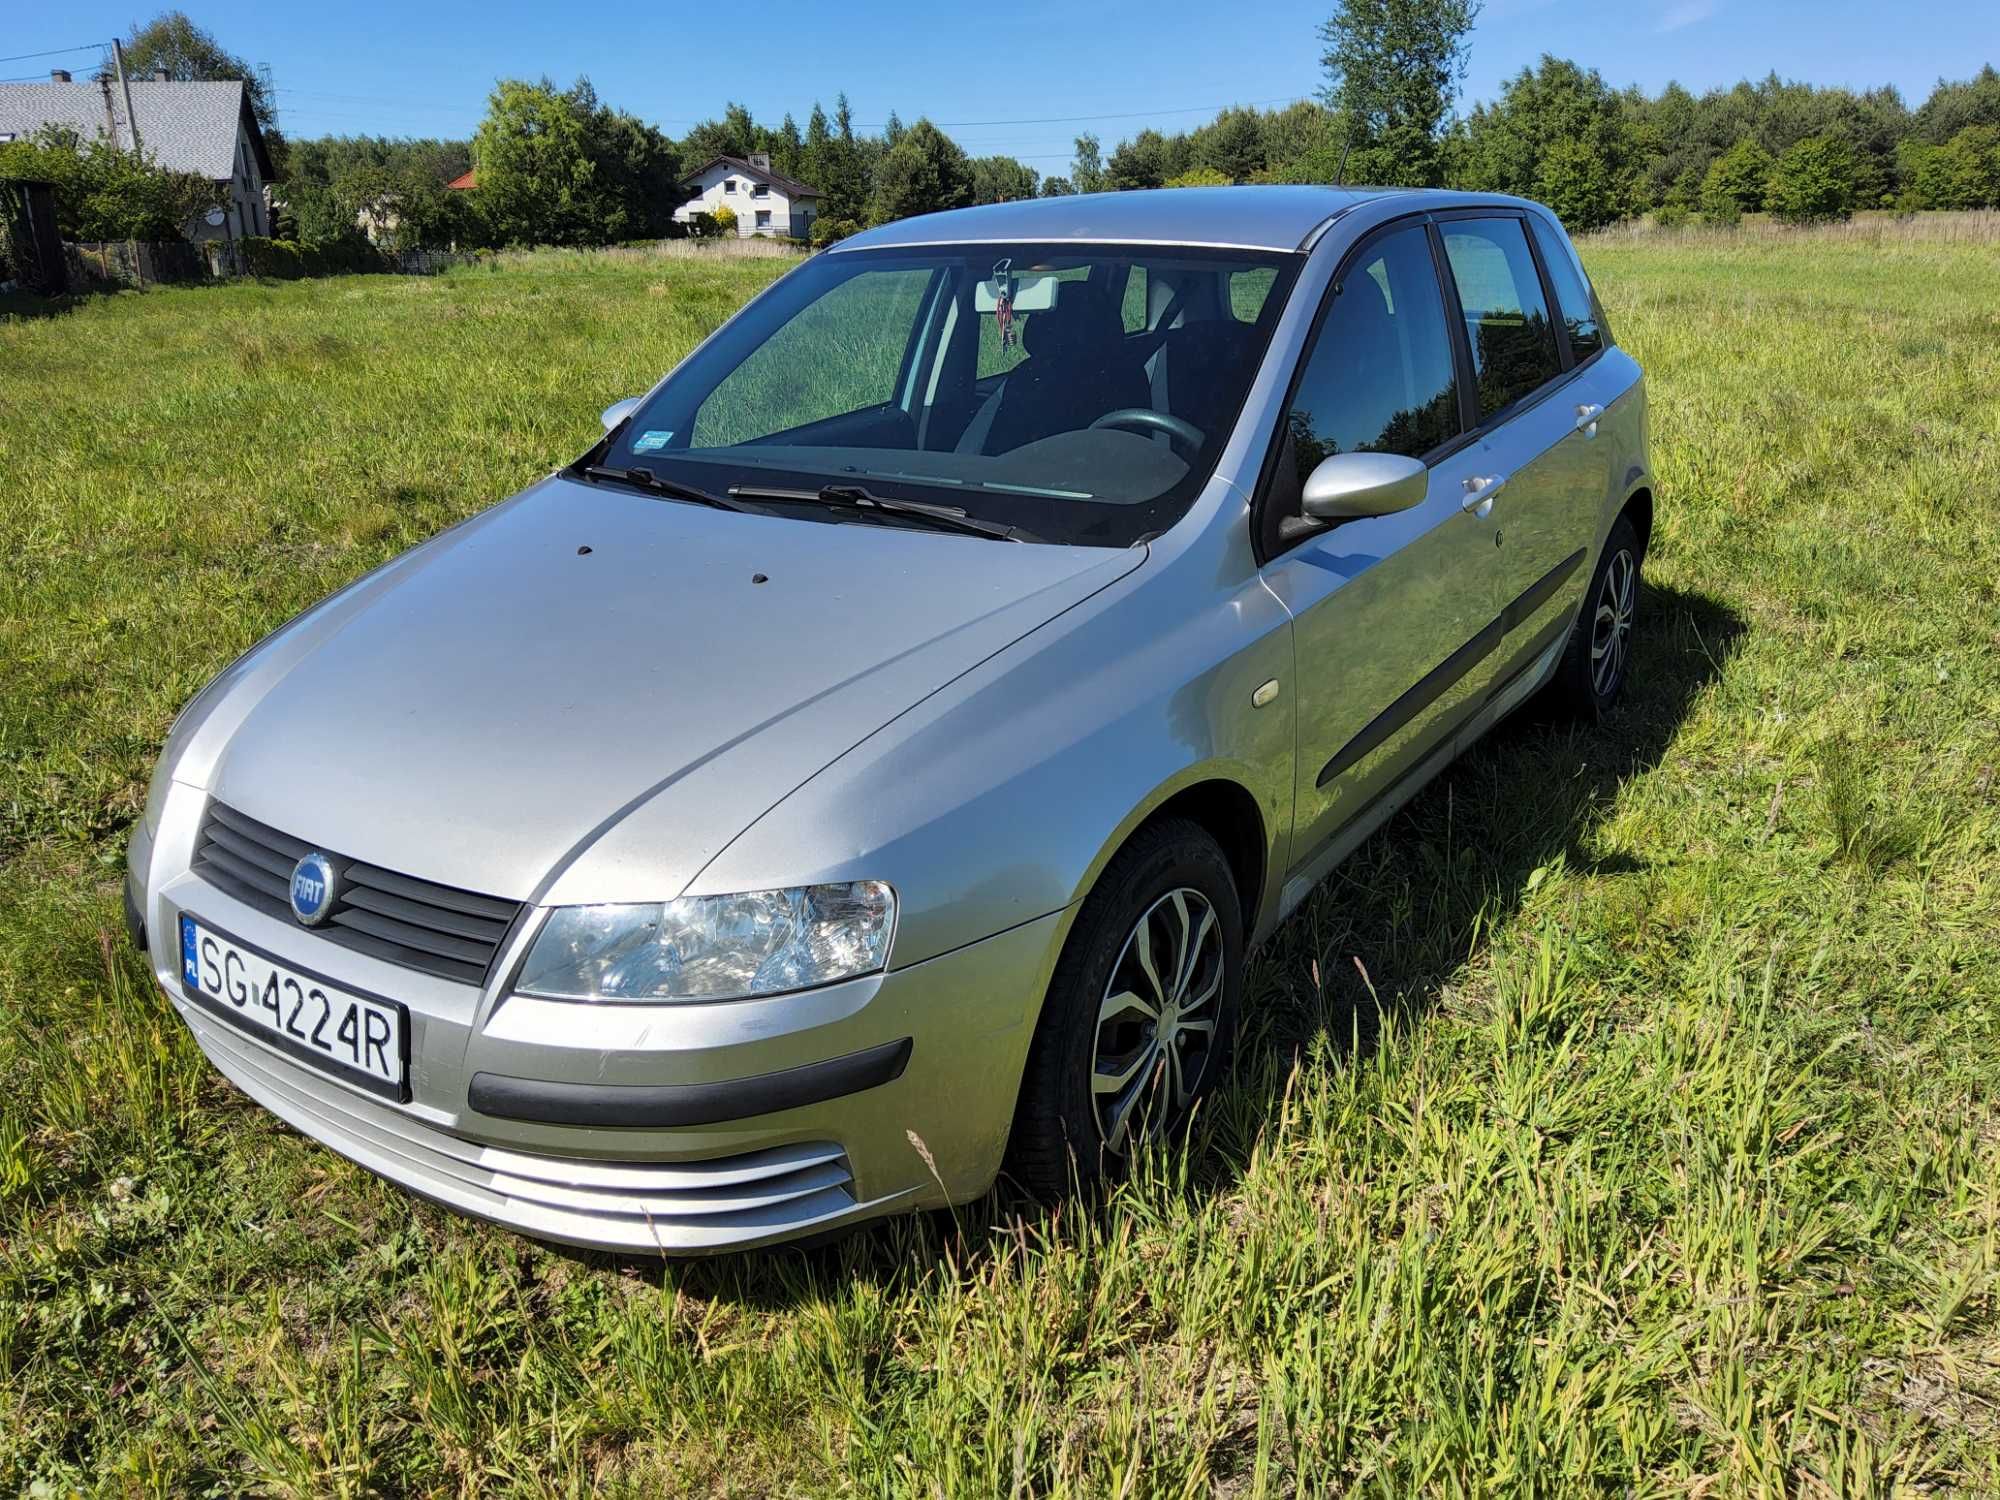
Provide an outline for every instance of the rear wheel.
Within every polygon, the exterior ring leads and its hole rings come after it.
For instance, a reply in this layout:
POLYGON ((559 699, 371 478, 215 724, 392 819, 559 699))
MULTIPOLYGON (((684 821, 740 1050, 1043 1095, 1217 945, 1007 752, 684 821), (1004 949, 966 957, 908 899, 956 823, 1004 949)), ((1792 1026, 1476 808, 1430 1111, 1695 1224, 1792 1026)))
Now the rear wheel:
POLYGON ((1630 520, 1621 516, 1612 526, 1587 592, 1583 610, 1577 621, 1551 687, 1562 706, 1584 717, 1599 717, 1610 710, 1626 686, 1631 662, 1632 637, 1639 603, 1643 550, 1630 520))
POLYGON ((1038 1196, 1051 1197, 1117 1169, 1138 1147, 1178 1126, 1226 1068, 1240 993, 1244 938, 1240 902, 1229 863, 1212 837, 1191 820, 1171 819, 1142 830, 1107 867, 1077 920, 1054 975, 1030 1055, 1006 1166, 1011 1177, 1038 1196))

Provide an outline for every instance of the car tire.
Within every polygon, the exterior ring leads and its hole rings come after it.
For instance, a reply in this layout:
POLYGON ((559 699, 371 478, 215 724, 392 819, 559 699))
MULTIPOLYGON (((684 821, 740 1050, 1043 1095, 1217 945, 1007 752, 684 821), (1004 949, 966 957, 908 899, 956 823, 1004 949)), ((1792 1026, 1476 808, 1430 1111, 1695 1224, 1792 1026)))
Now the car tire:
POLYGON ((1551 696, 1561 710, 1594 721, 1609 712, 1623 691, 1630 676, 1632 640, 1641 594, 1643 547, 1629 518, 1620 516, 1610 529, 1566 648, 1551 684, 1551 696))
POLYGON ((1245 937, 1240 897, 1230 865, 1214 838, 1191 820, 1170 818, 1142 829, 1107 865, 1069 935, 1048 992, 1030 1053, 1004 1169, 1015 1183, 1045 1200, 1117 1172, 1138 1144, 1176 1129, 1227 1068, 1240 998, 1245 937))

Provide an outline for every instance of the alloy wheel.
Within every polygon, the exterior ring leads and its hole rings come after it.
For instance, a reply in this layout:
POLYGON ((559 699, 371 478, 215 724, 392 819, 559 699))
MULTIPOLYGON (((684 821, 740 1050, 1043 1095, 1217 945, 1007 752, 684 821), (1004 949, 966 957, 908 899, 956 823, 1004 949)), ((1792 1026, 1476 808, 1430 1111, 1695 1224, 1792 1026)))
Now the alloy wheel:
POLYGON ((1593 618, 1590 651, 1592 685, 1599 698, 1610 698, 1622 679, 1629 652, 1631 632, 1636 609, 1637 562, 1630 550, 1621 549, 1610 559, 1601 584, 1593 618))
POLYGON ((1092 1102, 1104 1150, 1116 1155, 1126 1154, 1136 1142, 1156 1136, 1188 1108, 1215 1054, 1225 975, 1223 930, 1209 899, 1194 888, 1180 887, 1159 898, 1139 918, 1115 962, 1101 1000, 1091 1060, 1092 1102))

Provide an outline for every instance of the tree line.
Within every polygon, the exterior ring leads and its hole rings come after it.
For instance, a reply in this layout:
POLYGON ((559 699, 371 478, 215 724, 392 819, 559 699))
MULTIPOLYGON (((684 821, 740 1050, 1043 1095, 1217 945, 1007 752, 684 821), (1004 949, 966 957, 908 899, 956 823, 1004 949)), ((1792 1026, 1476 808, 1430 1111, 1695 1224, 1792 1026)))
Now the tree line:
MULTIPOLYGON (((1575 230, 1648 214, 1667 224, 1696 214, 1721 223, 1759 210, 1797 221, 1844 217, 1858 208, 1914 210, 2000 207, 2000 75, 1989 63, 1965 81, 1942 82, 1914 109, 1890 86, 1857 91, 1767 77, 1697 94, 1673 82, 1656 94, 1611 86, 1597 71, 1549 54, 1505 82, 1498 98, 1455 112, 1479 0, 1344 0, 1320 30, 1324 84, 1317 97, 1272 110, 1231 106, 1191 131, 1140 130, 1106 153, 1096 135, 1078 135, 1068 171, 1046 177, 1011 155, 972 156, 927 118, 906 125, 893 110, 879 133, 856 130, 846 94, 770 125, 736 103, 677 138, 599 98, 589 81, 501 80, 491 92, 483 121, 469 141, 360 136, 289 140, 277 132, 269 85, 256 79, 250 95, 276 162, 279 232, 332 263, 386 247, 601 244, 676 236, 683 177, 716 157, 767 153, 775 170, 821 191, 815 241, 920 213, 1041 195, 1262 182, 1442 186, 1513 193, 1545 201, 1575 230), (477 173, 472 193, 445 186, 468 170, 477 173)), ((87 238, 156 237, 202 188, 57 131, 0 149, 0 174, 56 179, 65 233, 87 238)), ((255 77, 244 63, 177 11, 141 28, 129 53, 135 67, 165 66, 177 77, 255 77)))

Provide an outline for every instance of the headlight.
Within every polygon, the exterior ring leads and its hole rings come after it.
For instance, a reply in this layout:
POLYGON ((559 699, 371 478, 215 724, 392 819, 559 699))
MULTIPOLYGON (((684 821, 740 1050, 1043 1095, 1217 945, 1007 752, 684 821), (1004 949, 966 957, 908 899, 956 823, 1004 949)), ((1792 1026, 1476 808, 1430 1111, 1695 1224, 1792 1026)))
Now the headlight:
POLYGON ((562 999, 636 1001, 703 1001, 753 997, 807 988, 878 971, 885 966, 895 915, 895 894, 886 882, 867 881, 718 896, 690 897, 664 903, 561 907, 553 911, 534 943, 515 986, 518 993, 562 999))

